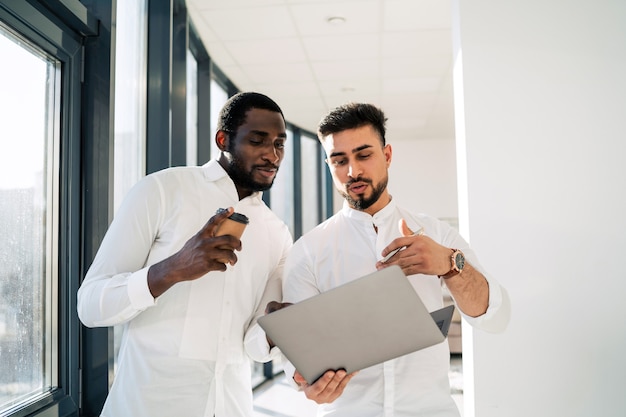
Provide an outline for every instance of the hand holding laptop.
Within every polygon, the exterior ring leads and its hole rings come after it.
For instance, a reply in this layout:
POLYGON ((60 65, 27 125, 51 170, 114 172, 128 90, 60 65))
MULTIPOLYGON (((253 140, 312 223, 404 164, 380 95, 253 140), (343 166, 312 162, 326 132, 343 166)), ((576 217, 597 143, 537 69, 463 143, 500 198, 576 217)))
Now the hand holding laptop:
POLYGON ((359 371, 348 374, 345 370, 331 371, 327 371, 311 385, 306 380, 297 370, 295 373, 293 379, 300 387, 307 398, 319 404, 331 403, 339 397, 343 392, 348 383, 359 371))

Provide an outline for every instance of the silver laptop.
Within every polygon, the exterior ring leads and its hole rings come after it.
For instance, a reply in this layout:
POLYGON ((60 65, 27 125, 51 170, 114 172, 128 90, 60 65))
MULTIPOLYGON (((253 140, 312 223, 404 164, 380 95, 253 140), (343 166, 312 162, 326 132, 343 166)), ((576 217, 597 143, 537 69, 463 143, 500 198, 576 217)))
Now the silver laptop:
POLYGON ((454 306, 449 306, 430 314, 400 268, 394 265, 259 318, 258 323, 310 385, 328 370, 344 369, 349 373, 443 342, 450 326, 454 306))

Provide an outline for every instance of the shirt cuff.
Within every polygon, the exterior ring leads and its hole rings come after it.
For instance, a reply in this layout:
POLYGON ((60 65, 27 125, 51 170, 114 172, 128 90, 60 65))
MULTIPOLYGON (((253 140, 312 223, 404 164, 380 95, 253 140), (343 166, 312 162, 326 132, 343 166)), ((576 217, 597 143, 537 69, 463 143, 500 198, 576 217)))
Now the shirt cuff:
POLYGON ((147 279, 148 271, 149 267, 146 267, 130 275, 128 279, 128 296, 132 307, 138 311, 142 311, 149 307, 155 306, 156 302, 149 289, 147 279))
POLYGON ((246 332, 244 343, 246 352, 250 358, 257 362, 263 363, 278 359, 280 358, 280 351, 276 346, 270 349, 266 334, 262 328, 256 323, 246 332))

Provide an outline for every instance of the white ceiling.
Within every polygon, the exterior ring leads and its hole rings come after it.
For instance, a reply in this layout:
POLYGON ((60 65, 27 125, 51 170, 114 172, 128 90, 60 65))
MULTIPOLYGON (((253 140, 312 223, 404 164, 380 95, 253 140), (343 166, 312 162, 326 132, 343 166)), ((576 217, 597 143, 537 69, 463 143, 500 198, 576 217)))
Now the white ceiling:
POLYGON ((454 139, 453 95, 451 70, 452 64, 451 18, 450 2, 443 0, 187 0, 189 14, 212 59, 240 90, 263 92, 277 101, 290 122, 314 132, 321 117, 331 108, 349 101, 365 101, 381 106, 389 118, 387 138, 391 140, 454 139), (344 24, 330 24, 327 19, 334 16, 345 17, 344 24))

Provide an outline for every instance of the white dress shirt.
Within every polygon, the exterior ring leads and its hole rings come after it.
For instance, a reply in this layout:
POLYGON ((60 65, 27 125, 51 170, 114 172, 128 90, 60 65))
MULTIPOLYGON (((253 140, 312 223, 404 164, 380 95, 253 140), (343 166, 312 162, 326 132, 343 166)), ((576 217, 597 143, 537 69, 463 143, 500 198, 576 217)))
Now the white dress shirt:
MULTIPOLYGON (((474 253, 458 232, 447 224, 429 216, 412 213, 399 207, 393 201, 373 216, 350 208, 345 204, 341 211, 299 239, 294 245, 286 263, 283 291, 284 301, 295 303, 376 271, 375 263, 382 258, 381 252, 392 240, 401 236, 398 223, 403 217, 411 229, 416 231, 423 227, 425 235, 445 246, 462 250, 468 262, 486 276, 490 287, 489 308, 485 315, 475 318, 463 316, 473 326, 487 325, 499 308, 502 296, 499 285, 482 270, 474 253)), ((348 384, 341 396, 332 403, 319 406, 318 416, 363 417, 459 417, 459 411, 451 396, 448 375, 450 354, 447 340, 439 344, 360 371, 348 384)), ((442 281, 437 277, 418 274, 407 277, 430 312, 443 307, 442 281)), ((286 378, 291 382, 294 368, 291 364, 285 363, 286 378)))
POLYGON ((145 177, 130 192, 118 211, 78 292, 78 312, 81 320, 88 328, 123 324, 123 333, 114 382, 102 412, 102 417, 197 417, 206 416, 229 417, 250 416, 252 412, 251 359, 262 362, 272 359, 264 333, 256 323, 269 301, 281 299, 282 272, 286 255, 293 242, 287 226, 263 203, 260 192, 240 200, 233 182, 216 160, 201 167, 180 167, 167 169, 145 177), (152 297, 147 284, 147 272, 150 266, 177 252, 187 240, 199 231, 218 209, 231 206, 251 220, 242 237, 242 251, 235 251, 239 261, 224 272, 213 271, 198 279, 176 284, 157 299, 152 297))

